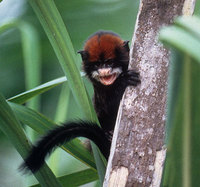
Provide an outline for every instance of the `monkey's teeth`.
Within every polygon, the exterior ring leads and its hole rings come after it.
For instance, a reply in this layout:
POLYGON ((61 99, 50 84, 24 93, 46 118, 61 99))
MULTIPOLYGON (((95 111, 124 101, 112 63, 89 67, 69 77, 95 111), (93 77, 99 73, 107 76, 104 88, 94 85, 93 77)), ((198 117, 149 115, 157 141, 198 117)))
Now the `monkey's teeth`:
POLYGON ((117 75, 115 72, 114 74, 103 76, 102 75, 99 79, 101 83, 105 85, 109 85, 113 84, 117 77, 117 75))

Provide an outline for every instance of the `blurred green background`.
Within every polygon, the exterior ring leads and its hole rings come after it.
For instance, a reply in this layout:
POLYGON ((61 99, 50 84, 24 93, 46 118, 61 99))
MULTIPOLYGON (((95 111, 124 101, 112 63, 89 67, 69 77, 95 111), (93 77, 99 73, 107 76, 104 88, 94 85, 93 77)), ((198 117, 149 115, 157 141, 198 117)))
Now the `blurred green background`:
MULTIPOLYGON (((71 38, 75 51, 81 50, 85 40, 93 33, 99 30, 110 30, 116 32, 125 40, 131 40, 134 28, 139 2, 139 1, 128 0, 124 1, 118 0, 106 0, 101 1, 95 0, 69 0, 67 1, 55 1, 56 5, 64 21, 71 38)), ((40 66, 39 71, 35 73, 37 76, 38 85, 62 76, 64 75, 49 41, 35 14, 27 1, 19 0, 20 1, 9 0, 5 0, 0 3, 0 26, 12 20, 18 20, 29 24, 34 32, 39 38, 38 50, 40 66)), ((20 29, 12 28, 0 35, 0 91, 7 98, 14 96, 30 88, 26 82, 24 58, 22 51, 22 36, 19 30, 20 29)), ((13 186, 18 187, 28 186, 36 181, 30 176, 24 176, 16 169, 22 161, 19 155, 4 135, 0 131, 0 186, 9 187, 13 186)), ((61 89, 61 85, 41 95, 40 102, 38 106, 38 110, 50 118, 55 120, 57 104, 61 89)), ((69 173, 72 171, 78 171, 86 167, 62 151, 58 151, 59 161, 57 164, 59 169, 55 171, 58 176, 69 173)), ((67 120, 81 118, 81 112, 77 110, 78 107, 70 94, 70 108, 67 114, 67 120)), ((91 97, 92 95, 92 87, 84 77, 84 81, 91 97)), ((78 57, 77 65, 81 72, 81 59, 78 57)), ((94 187, 94 183, 89 185, 94 187)), ((31 42, 29 45, 33 45, 31 42)), ((58 121, 61 123, 64 121, 58 121)))
MULTIPOLYGON (((60 13, 64 21, 71 38, 75 51, 82 49, 83 44, 89 35, 99 30, 111 30, 117 33, 125 40, 131 40, 134 29, 135 22, 139 4, 139 0, 100 0, 76 0, 60 1, 56 0, 55 2, 60 13)), ((30 33, 35 32, 34 37, 39 37, 39 43, 37 47, 40 63, 38 72, 36 72, 37 76, 38 85, 62 76, 64 75, 49 41, 35 14, 27 1, 21 0, 16 1, 12 0, 5 0, 0 3, 0 26, 12 20, 17 20, 22 21, 31 27, 30 33)), ((22 51, 22 36, 19 29, 12 28, 0 35, 0 91, 7 98, 14 96, 30 88, 30 85, 27 86, 25 72, 24 57, 22 51)), ((35 182, 34 177, 28 176, 23 176, 17 169, 22 161, 20 156, 4 135, 0 131, 0 187, 19 187, 28 186, 35 182)), ((51 119, 56 120, 56 109, 62 86, 58 86, 41 95, 40 104, 37 106, 38 110, 51 119)), ((53 170, 58 176, 83 169, 85 166, 62 151, 58 151, 57 159, 60 161, 55 163, 59 169, 53 170)), ((81 118, 82 115, 71 95, 70 96, 70 107, 67 114, 61 114, 67 118, 67 120, 81 118)), ((195 14, 200 15, 200 0, 198 0, 196 5, 195 14)), ((92 97, 92 87, 84 77, 84 79, 88 90, 92 97)), ((78 57, 77 65, 81 72, 81 59, 78 57)), ((62 124, 63 120, 57 120, 62 124)), ((89 186, 94 186, 97 184, 94 183, 89 186)), ((32 46, 33 42, 28 45, 32 46)), ((34 43, 35 38, 32 38, 34 43)))

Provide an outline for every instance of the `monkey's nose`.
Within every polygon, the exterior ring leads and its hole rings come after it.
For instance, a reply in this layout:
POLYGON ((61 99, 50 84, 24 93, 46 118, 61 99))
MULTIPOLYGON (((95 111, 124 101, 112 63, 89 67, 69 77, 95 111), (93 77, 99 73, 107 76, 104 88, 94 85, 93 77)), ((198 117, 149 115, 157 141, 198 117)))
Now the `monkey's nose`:
POLYGON ((98 72, 100 76, 105 76, 111 74, 112 68, 100 68, 102 69, 98 69, 98 72))

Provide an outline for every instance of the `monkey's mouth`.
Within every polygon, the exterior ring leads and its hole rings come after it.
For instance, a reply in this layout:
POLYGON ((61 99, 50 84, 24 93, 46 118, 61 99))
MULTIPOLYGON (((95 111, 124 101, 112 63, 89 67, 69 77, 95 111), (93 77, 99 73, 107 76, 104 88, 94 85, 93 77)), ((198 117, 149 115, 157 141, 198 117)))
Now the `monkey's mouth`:
POLYGON ((93 79, 94 78, 102 84, 107 86, 113 84, 119 75, 122 71, 121 68, 112 68, 108 67, 110 68, 99 68, 98 71, 94 71, 92 74, 93 79))
POLYGON ((99 80, 102 84, 106 85, 110 85, 113 84, 116 79, 117 79, 118 75, 115 73, 112 74, 103 76, 101 76, 100 75, 99 80))

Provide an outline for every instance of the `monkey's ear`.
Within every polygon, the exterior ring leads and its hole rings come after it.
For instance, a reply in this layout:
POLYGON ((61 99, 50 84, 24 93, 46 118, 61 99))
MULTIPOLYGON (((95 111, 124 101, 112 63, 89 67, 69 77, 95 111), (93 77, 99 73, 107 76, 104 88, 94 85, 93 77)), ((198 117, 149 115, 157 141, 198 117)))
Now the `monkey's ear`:
POLYGON ((129 52, 130 48, 129 50, 129 41, 127 40, 125 41, 124 41, 123 45, 125 49, 129 52))
POLYGON ((87 60, 88 58, 88 52, 83 50, 81 50, 77 52, 80 53, 83 61, 87 60))

